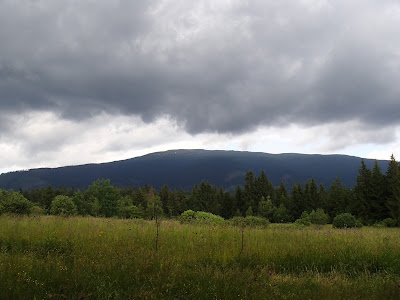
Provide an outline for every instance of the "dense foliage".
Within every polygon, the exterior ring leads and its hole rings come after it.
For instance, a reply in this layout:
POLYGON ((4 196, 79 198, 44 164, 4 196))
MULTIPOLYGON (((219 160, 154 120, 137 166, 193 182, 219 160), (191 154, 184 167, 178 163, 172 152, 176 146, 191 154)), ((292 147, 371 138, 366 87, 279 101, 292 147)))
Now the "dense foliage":
POLYGON ((386 173, 382 173, 377 163, 369 170, 362 159, 356 186, 352 189, 345 188, 338 177, 327 189, 312 178, 303 184, 294 184, 289 191, 283 181, 277 188, 270 182, 265 172, 261 172, 258 176, 249 170, 246 174, 243 186, 237 186, 234 191, 225 190, 205 181, 195 185, 189 194, 182 190, 170 190, 166 184, 158 192, 150 186, 116 188, 109 180, 99 179, 92 183, 87 189, 77 191, 73 188, 58 188, 50 187, 16 192, 0 190, 0 213, 29 214, 34 206, 36 212, 39 206, 46 213, 73 215, 130 218, 143 218, 152 219, 154 215, 177 219, 184 212, 190 210, 212 214, 227 219, 235 217, 261 217, 275 223, 297 222, 304 225, 309 223, 322 225, 331 222, 338 214, 349 213, 365 224, 380 224, 384 226, 400 226, 400 168, 393 155, 386 173), (68 202, 70 212, 64 213, 59 209, 60 205, 58 196, 63 196, 64 206, 68 202))
POLYGON ((55 198, 52 202, 51 206, 50 213, 54 215, 69 216, 76 215, 77 213, 77 208, 75 204, 71 198, 67 196, 59 195, 55 197, 55 198))
POLYGON ((191 210, 190 210, 183 212, 180 218, 181 223, 192 224, 214 225, 216 225, 223 224, 225 221, 222 217, 215 215, 211 213, 199 211, 200 212, 195 212, 191 210))
POLYGON ((355 228, 356 226, 357 221, 355 217, 352 215, 348 213, 344 213, 339 215, 338 215, 334 218, 332 223, 334 228, 355 228))

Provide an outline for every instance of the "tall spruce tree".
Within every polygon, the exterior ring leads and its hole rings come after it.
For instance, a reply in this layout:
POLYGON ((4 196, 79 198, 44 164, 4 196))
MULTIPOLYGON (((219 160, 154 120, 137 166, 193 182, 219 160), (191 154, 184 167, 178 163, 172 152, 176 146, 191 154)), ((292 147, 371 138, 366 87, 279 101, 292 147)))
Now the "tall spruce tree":
POLYGON ((371 209, 371 216, 373 221, 377 222, 389 217, 389 212, 386 206, 386 194, 385 196, 386 190, 385 186, 386 180, 385 175, 381 171, 378 162, 375 160, 374 166, 372 170, 371 193, 370 205, 371 209))
POLYGON ((280 206, 278 205, 283 204, 287 207, 289 206, 288 203, 288 194, 285 185, 283 181, 281 181, 280 185, 276 190, 275 195, 276 193, 277 203, 274 205, 280 206))
POLYGON ((326 211, 330 216, 332 218, 340 214, 347 212, 347 208, 348 204, 347 202, 348 196, 348 192, 347 188, 343 185, 338 177, 337 176, 335 180, 331 185, 329 191, 328 202, 326 207, 327 207, 326 211))
POLYGON ((398 225, 400 225, 400 173, 399 166, 392 153, 390 164, 389 164, 386 175, 386 189, 387 193, 386 200, 386 207, 388 208, 390 216, 395 219, 398 225))
POLYGON ((310 182, 306 182, 305 189, 305 195, 307 203, 306 204, 306 210, 309 211, 314 210, 318 208, 320 208, 319 201, 318 189, 316 181, 315 181, 313 177, 310 182))
POLYGON ((319 184, 318 197, 318 207, 316 208, 324 208, 322 209, 326 210, 327 204, 328 194, 326 190, 325 189, 324 185, 321 183, 319 184))
POLYGON ((236 211, 237 210, 233 208, 233 198, 229 192, 227 191, 223 191, 225 190, 221 187, 219 191, 220 196, 220 208, 221 206, 220 212, 220 216, 221 216, 226 219, 228 219, 232 217, 236 211))
POLYGON ((238 185, 237 184, 235 191, 235 197, 236 208, 235 215, 237 215, 239 211, 240 215, 244 216, 245 208, 245 203, 244 201, 242 188, 238 185))
POLYGON ((293 217, 293 219, 298 219, 301 215, 307 208, 307 206, 304 189, 302 187, 300 183, 299 184, 295 184, 292 188, 291 195, 291 203, 290 212, 293 217))
POLYGON ((363 159, 361 161, 361 166, 359 169, 357 179, 357 183, 354 189, 355 194, 356 198, 352 208, 352 212, 357 216, 361 218, 366 223, 370 222, 372 218, 371 215, 371 209, 372 187, 372 175, 371 170, 367 168, 363 159))
POLYGON ((178 209, 178 215, 179 215, 183 212, 187 210, 188 210, 188 197, 186 193, 185 192, 182 187, 181 187, 177 193, 178 209))
POLYGON ((162 207, 164 212, 168 215, 171 216, 171 215, 169 212, 168 206, 169 198, 169 190, 167 185, 165 184, 164 184, 161 189, 159 193, 159 196, 162 203, 162 207))
POLYGON ((245 182, 243 191, 242 196, 243 197, 244 205, 243 211, 246 212, 250 206, 253 208, 255 207, 255 203, 259 201, 260 200, 256 200, 257 196, 256 183, 255 185, 256 180, 253 172, 252 171, 248 171, 245 176, 245 182))
POLYGON ((258 202, 260 201, 261 197, 267 198, 269 196, 272 202, 276 204, 275 202, 276 202, 275 190, 273 185, 269 180, 264 171, 261 171, 261 172, 258 178, 256 179, 255 184, 255 189, 256 189, 255 193, 256 201, 255 205, 258 206, 258 202))

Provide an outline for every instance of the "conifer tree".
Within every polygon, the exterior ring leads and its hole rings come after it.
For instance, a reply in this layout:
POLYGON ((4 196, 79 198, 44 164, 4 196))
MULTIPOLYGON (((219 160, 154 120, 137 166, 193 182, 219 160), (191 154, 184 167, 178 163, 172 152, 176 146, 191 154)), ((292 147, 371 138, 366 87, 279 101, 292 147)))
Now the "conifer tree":
POLYGON ((165 183, 162 187, 162 188, 159 193, 159 196, 162 203, 162 207, 164 212, 168 213, 169 211, 168 207, 169 197, 169 192, 168 187, 165 183))
POLYGON ((170 217, 180 215, 179 211, 180 209, 180 205, 178 195, 178 193, 175 189, 174 191, 168 190, 168 199, 166 209, 166 211, 170 217))
POLYGON ((321 183, 320 182, 318 193, 318 208, 323 208, 324 210, 326 209, 328 196, 327 191, 325 189, 324 185, 321 183))
POLYGON ((271 198, 269 195, 266 200, 263 196, 259 202, 258 211, 259 216, 266 218, 270 220, 271 220, 273 216, 276 209, 276 206, 272 203, 271 198))
POLYGON ((219 192, 221 200, 220 204, 221 206, 221 210, 220 214, 223 218, 228 219, 232 217, 236 211, 236 208, 233 207, 232 202, 233 198, 229 192, 225 192, 221 187, 219 192))
POLYGON ((195 184, 190 195, 188 199, 188 209, 196 211, 202 210, 201 209, 198 203, 199 202, 198 197, 199 199, 199 188, 197 184, 195 184))
POLYGON ((245 209, 245 204, 244 202, 242 188, 238 185, 237 184, 235 191, 235 197, 234 195, 236 205, 237 207, 235 214, 237 215, 239 210, 240 215, 244 215, 245 209))
POLYGON ((370 201, 371 209, 371 216, 374 221, 380 221, 384 219, 389 217, 389 212, 386 206, 386 194, 385 196, 386 190, 385 186, 386 180, 385 175, 382 173, 377 161, 375 159, 374 168, 372 169, 371 192, 371 197, 370 201))
POLYGON ((181 186, 177 194, 178 210, 177 215, 179 215, 185 211, 188 210, 188 197, 186 193, 185 192, 181 186))
POLYGON ((307 206, 307 210, 311 211, 312 210, 316 210, 314 209, 320 208, 319 197, 318 193, 318 189, 316 181, 315 181, 313 177, 307 187, 307 184, 306 186, 306 190, 307 206))
POLYGON ((278 205, 283 204, 287 207, 288 207, 288 203, 287 198, 288 200, 288 194, 285 185, 283 181, 281 181, 280 185, 276 190, 275 195, 276 193, 276 200, 277 198, 275 205, 280 206, 278 205))
POLYGON ((255 205, 258 206, 258 202, 261 198, 262 197, 267 198, 268 196, 270 197, 272 202, 275 204, 276 201, 275 190, 273 185, 269 180, 264 171, 261 171, 261 172, 258 178, 256 179, 255 184, 255 205))
POLYGON ((255 207, 255 204, 257 195, 255 183, 255 177, 253 172, 252 171, 248 171, 245 176, 245 182, 243 191, 242 195, 244 203, 244 207, 243 211, 247 211, 248 207, 250 206, 255 207))
POLYGON ((347 208, 347 190, 345 186, 343 185, 338 177, 337 176, 335 180, 331 185, 329 191, 329 196, 327 206, 327 212, 330 216, 332 218, 342 213, 345 213, 347 208))
POLYGON ((353 213, 357 216, 361 218, 365 223, 371 220, 370 208, 371 204, 372 186, 372 175, 371 170, 367 168, 363 159, 361 161, 361 166, 359 169, 359 173, 357 177, 357 183, 354 189, 355 195, 356 196, 355 201, 353 205, 353 213))
POLYGON ((386 188, 387 192, 386 201, 386 207, 388 208, 390 216, 395 220, 396 220, 398 225, 400 224, 400 173, 399 166, 392 153, 391 159, 386 175, 386 188))
POLYGON ((307 206, 303 188, 302 187, 300 183, 296 184, 292 187, 291 196, 292 207, 290 209, 291 215, 292 215, 294 219, 298 219, 301 216, 302 212, 306 210, 306 206, 307 206))

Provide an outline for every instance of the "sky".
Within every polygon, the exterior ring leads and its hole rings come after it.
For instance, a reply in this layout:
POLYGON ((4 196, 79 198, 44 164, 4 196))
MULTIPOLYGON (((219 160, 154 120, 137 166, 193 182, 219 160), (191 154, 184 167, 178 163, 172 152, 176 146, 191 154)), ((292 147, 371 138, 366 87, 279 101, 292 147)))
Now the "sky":
POLYGON ((16 170, 114 161, 171 149, 211 149, 285 153, 289 152, 330 154, 337 153, 377 159, 389 159, 392 153, 400 159, 400 2, 388 0, 248 0, 158 0, 134 1, 112 0, 0 0, 0 173, 16 170))

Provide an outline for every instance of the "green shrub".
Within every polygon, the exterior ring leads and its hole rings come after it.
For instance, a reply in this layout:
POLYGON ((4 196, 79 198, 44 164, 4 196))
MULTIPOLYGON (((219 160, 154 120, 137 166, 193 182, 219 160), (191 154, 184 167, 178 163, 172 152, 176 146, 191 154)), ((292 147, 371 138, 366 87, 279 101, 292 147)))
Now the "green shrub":
POLYGON ((196 223, 200 224, 215 225, 221 224, 225 222, 225 221, 222 217, 212 214, 213 213, 204 212, 198 211, 200 212, 196 212, 195 215, 196 223))
POLYGON ((356 227, 357 223, 357 221, 355 217, 349 213, 338 214, 333 220, 333 224, 332 222, 334 228, 352 228, 356 227))
POLYGON ((328 223, 329 222, 329 218, 328 214, 325 213, 323 209, 319 208, 315 211, 313 209, 309 216, 312 224, 320 225, 324 225, 328 223))
POLYGON ((77 213, 77 208, 71 197, 60 195, 59 195, 55 197, 56 198, 52 201, 51 206, 50 213, 53 215, 69 216, 76 215, 77 213))
POLYGON ((251 206, 250 205, 246 211, 245 215, 246 217, 253 216, 253 210, 251 206))
POLYGON ((184 212, 183 212, 180 217, 180 221, 182 224, 189 223, 201 224, 212 225, 216 225, 225 223, 225 220, 221 217, 208 212, 204 212, 200 211, 199 212, 195 212, 192 210, 188 210, 184 212))
POLYGON ((372 225, 374 228, 386 228, 386 224, 383 223, 383 221, 379 222, 377 222, 372 225))
POLYGON ((46 214, 46 210, 39 206, 36 205, 31 208, 31 214, 35 216, 45 215, 46 214))
POLYGON ((2 198, 2 203, 0 203, 0 205, 3 205, 1 209, 3 213, 8 213, 22 215, 31 213, 30 212, 31 208, 33 205, 30 201, 26 199, 23 195, 18 192, 10 191, 11 192, 7 192, 3 193, 2 198))
POLYGON ((306 211, 304 211, 299 219, 298 219, 294 222, 299 225, 310 226, 311 224, 311 219, 309 215, 306 211))
POLYGON ((360 220, 362 219, 358 219, 357 218, 355 227, 358 228, 362 228, 364 226, 362 221, 360 220))
POLYGON ((133 205, 126 207, 126 210, 127 217, 132 219, 137 218, 142 218, 144 214, 143 209, 139 206, 140 207, 133 205))
POLYGON ((195 215, 197 213, 192 210, 187 210, 183 212, 180 217, 180 223, 185 224, 190 223, 194 223, 196 219, 195 215))
POLYGON ((395 220, 391 218, 387 218, 383 220, 382 223, 387 227, 395 227, 397 224, 396 220, 395 220))
POLYGON ((230 221, 231 225, 240 227, 245 226, 245 219, 244 217, 236 216, 237 217, 233 217, 230 221))
POLYGON ((261 217, 249 216, 245 218, 244 217, 245 225, 245 226, 250 227, 260 227, 264 228, 268 227, 269 223, 270 223, 268 219, 261 217))
POLYGON ((288 210, 282 202, 279 207, 278 207, 274 210, 272 218, 272 222, 279 223, 284 223, 291 222, 292 218, 288 210))
POLYGON ((377 228, 381 228, 394 227, 396 226, 396 221, 394 219, 390 218, 387 218, 383 220, 375 223, 374 222, 373 227, 377 228))

